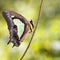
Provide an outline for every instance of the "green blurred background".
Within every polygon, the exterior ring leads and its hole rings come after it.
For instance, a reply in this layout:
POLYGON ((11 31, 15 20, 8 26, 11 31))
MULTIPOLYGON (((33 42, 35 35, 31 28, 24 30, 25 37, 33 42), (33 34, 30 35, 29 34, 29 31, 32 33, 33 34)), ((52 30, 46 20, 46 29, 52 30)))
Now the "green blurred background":
MULTIPOLYGON (((41 13, 41 18, 38 25, 37 29, 32 42, 30 47, 23 60, 60 60, 60 0, 44 0, 43 3, 43 5, 41 13)), ((20 14, 21 14, 29 21, 32 19, 34 23, 34 25, 36 24, 39 10, 40 0, 0 0, 0 60, 19 60, 26 48, 28 44, 32 34, 30 34, 30 36, 23 41, 19 47, 16 47, 12 48, 12 44, 13 45, 11 42, 8 46, 7 43, 9 40, 9 31, 8 31, 6 22, 2 15, 2 11, 5 10, 9 10, 14 11, 20 14)))

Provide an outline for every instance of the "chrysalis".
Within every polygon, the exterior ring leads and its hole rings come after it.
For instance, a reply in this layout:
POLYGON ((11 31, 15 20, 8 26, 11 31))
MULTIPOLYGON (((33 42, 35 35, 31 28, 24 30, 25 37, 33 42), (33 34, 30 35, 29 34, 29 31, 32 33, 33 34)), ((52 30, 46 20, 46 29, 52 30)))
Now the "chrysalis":
POLYGON ((34 28, 33 21, 31 19, 30 23, 28 20, 27 22, 27 19, 20 14, 16 13, 17 12, 9 11, 6 10, 2 12, 3 16, 5 19, 7 23, 9 32, 10 34, 10 39, 8 43, 7 43, 8 45, 11 41, 13 43, 13 47, 16 46, 18 47, 23 40, 28 36, 28 34, 32 32, 32 28, 34 28), (22 36, 19 36, 18 31, 18 27, 14 22, 14 20, 18 20, 17 19, 24 24, 24 30, 21 35, 22 36))

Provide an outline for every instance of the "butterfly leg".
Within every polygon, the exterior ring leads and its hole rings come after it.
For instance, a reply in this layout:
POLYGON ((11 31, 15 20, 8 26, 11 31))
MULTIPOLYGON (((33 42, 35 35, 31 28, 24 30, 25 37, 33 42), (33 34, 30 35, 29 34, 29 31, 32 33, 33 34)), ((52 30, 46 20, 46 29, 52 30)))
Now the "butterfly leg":
POLYGON ((7 44, 7 45, 12 41, 9 40, 7 44))

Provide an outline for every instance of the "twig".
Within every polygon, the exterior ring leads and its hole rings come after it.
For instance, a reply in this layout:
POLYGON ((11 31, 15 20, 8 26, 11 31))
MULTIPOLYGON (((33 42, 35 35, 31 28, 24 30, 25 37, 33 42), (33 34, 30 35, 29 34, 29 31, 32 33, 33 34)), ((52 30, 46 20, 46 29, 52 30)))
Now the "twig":
POLYGON ((39 11, 39 13, 36 25, 31 38, 29 43, 24 53, 20 59, 21 60, 22 60, 27 52, 27 51, 29 48, 33 38, 38 25, 40 18, 41 14, 41 10, 43 2, 43 0, 41 0, 39 11))

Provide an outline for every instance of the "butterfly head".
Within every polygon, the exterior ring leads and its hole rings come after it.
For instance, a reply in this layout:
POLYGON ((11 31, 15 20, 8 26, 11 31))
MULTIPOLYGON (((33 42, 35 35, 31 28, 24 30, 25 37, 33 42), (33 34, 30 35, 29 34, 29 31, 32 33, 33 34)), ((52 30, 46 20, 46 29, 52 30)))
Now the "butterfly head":
POLYGON ((34 27, 34 25, 32 20, 31 19, 30 23, 32 27, 33 29, 34 27))

